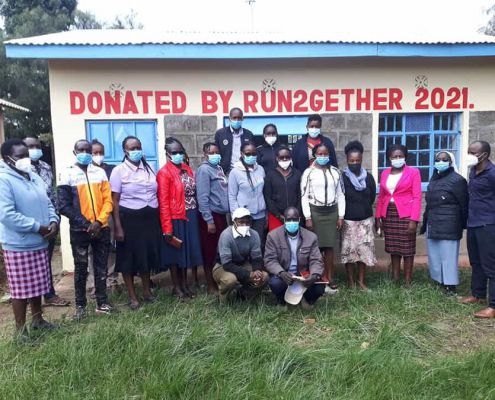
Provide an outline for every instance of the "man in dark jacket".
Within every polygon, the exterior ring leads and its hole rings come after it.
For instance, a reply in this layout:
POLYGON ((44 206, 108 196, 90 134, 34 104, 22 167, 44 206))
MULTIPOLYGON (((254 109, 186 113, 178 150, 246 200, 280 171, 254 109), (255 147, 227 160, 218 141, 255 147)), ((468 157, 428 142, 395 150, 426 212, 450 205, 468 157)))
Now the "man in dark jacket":
POLYGON ((334 144, 330 139, 321 134, 322 119, 319 114, 313 114, 308 117, 308 121, 306 126, 307 130, 307 134, 297 141, 292 150, 294 167, 302 173, 306 170, 314 160, 312 153, 313 148, 320 144, 324 144, 329 150, 330 162, 332 166, 338 167, 334 144))
POLYGON ((219 149, 222 158, 220 164, 225 173, 228 174, 233 166, 235 162, 239 161, 241 153, 240 151, 242 144, 254 141, 252 132, 242 128, 243 112, 240 108, 232 108, 229 113, 230 125, 220 129, 215 134, 215 142, 219 149))
POLYGON ((286 307, 284 296, 288 286, 294 284, 294 276, 304 277, 303 285, 307 288, 301 300, 301 304, 304 309, 310 309, 315 302, 325 292, 325 285, 316 283, 322 276, 324 269, 322 257, 318 245, 317 235, 299 226, 300 216, 296 207, 289 207, 284 212, 285 225, 270 232, 267 237, 264 260, 265 268, 271 275, 269 285, 275 295, 280 306, 286 307))

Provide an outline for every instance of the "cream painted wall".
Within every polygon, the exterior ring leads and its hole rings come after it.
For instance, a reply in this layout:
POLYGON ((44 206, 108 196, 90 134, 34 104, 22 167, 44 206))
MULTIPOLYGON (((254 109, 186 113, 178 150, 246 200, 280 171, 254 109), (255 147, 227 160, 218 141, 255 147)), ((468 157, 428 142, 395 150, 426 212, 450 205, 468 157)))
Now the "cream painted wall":
MULTIPOLYGON (((113 84, 121 84, 125 90, 181 90, 186 94, 188 103, 184 115, 202 115, 200 90, 234 90, 230 106, 242 106, 242 90, 261 90, 263 79, 275 79, 277 89, 286 90, 302 89, 308 91, 315 89, 363 88, 399 88, 403 90, 402 110, 393 112, 415 112, 415 79, 419 74, 428 77, 428 88, 469 87, 469 102, 473 103, 475 111, 494 111, 495 75, 493 69, 495 59, 489 58, 481 59, 454 59, 433 60, 427 59, 350 59, 320 60, 208 61, 131 61, 127 60, 113 61, 92 60, 86 61, 50 61, 50 78, 51 106, 57 171, 73 162, 72 148, 75 140, 86 137, 85 119, 157 119, 159 148, 162 149, 165 137, 163 114, 95 115, 88 112, 78 115, 70 115, 69 91, 77 90, 87 95, 90 91, 104 92, 113 84)), ((62 249, 64 270, 73 270, 73 263, 69 242, 67 221, 64 217, 62 227, 62 249)), ((373 169, 375 176, 377 171, 378 117, 381 111, 370 111, 373 115, 373 169)), ((469 124, 468 113, 463 112, 462 131, 467 133, 469 124)), ((463 155, 467 147, 467 135, 463 135, 461 146, 463 155)), ((221 109, 216 114, 220 128, 224 114, 221 109)), ((160 153, 160 163, 165 162, 163 152, 160 153)), ((423 110, 427 112, 447 110, 443 108, 438 110, 423 110)), ((465 173, 466 169, 463 165, 460 170, 465 173)), ((150 112, 154 112, 154 107, 150 107, 150 112)), ((261 112, 255 115, 267 115, 261 112)))

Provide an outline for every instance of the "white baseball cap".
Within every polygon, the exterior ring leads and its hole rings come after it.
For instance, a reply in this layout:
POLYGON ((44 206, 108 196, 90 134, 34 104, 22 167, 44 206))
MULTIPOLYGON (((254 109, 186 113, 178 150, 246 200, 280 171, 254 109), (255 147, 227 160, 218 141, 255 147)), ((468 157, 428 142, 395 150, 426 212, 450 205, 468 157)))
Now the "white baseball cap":
POLYGON ((233 220, 241 218, 248 216, 251 216, 250 212, 247 208, 241 207, 239 208, 238 208, 233 212, 232 217, 233 220))
POLYGON ((289 285, 286 291, 284 296, 284 300, 288 303, 292 305, 296 305, 299 304, 303 296, 303 295, 307 289, 308 288, 304 286, 302 282, 298 281, 294 281, 291 285, 289 285))

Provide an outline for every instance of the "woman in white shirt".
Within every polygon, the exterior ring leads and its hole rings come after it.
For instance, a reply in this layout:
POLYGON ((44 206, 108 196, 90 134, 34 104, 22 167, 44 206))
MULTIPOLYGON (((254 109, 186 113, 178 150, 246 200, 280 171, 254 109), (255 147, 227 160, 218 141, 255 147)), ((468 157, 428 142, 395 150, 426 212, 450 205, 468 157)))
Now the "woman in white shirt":
POLYGON ((320 144, 313 149, 314 162, 309 168, 304 171, 301 181, 302 205, 303 213, 306 220, 306 227, 314 232, 317 236, 320 249, 323 253, 325 266, 325 273, 323 279, 328 279, 329 285, 331 290, 336 291, 337 287, 332 281, 333 277, 334 263, 334 248, 337 237, 337 231, 340 230, 343 224, 345 212, 345 199, 341 184, 341 175, 339 170, 331 165, 331 161, 329 155, 329 150, 324 144, 320 144))

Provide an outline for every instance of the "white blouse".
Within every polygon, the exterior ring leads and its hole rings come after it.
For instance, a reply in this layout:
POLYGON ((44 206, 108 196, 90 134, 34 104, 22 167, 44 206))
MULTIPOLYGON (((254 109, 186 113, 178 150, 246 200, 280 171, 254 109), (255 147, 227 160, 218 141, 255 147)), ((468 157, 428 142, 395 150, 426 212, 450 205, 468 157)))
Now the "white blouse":
POLYGON ((389 175, 386 182, 386 186, 392 196, 390 202, 394 203, 395 202, 393 196, 393 194, 402 175, 402 172, 398 174, 389 174, 389 175))
POLYGON ((311 218, 310 205, 321 206, 328 206, 337 204, 339 218, 343 218, 345 214, 345 198, 341 183, 341 172, 336 168, 332 166, 328 169, 322 169, 315 167, 310 167, 305 170, 301 178, 302 208, 305 219, 311 218))

